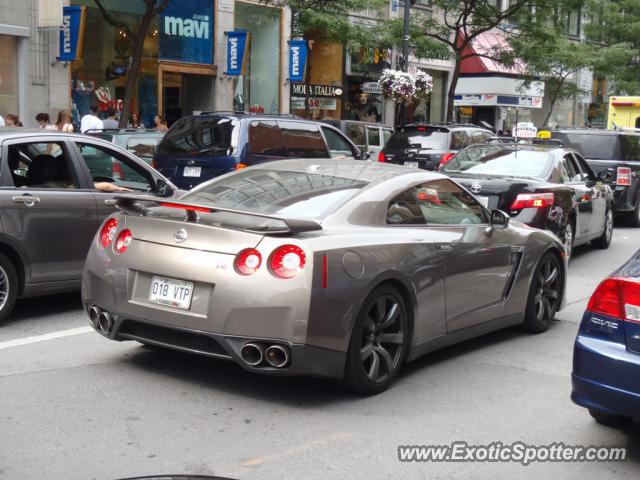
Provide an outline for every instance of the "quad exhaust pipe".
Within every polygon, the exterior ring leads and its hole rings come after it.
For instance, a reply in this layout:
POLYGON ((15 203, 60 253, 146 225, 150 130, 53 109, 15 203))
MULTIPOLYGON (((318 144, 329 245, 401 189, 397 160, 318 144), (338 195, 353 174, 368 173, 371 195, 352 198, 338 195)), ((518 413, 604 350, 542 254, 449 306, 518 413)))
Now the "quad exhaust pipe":
POLYGON ((249 365, 254 367, 259 365, 263 362, 264 356, 263 349, 260 345, 253 343, 246 343, 242 348, 240 353, 243 360, 249 365))
POLYGON ((104 333, 109 333, 113 327, 114 321, 112 315, 108 312, 93 304, 88 311, 91 324, 95 329, 104 333))
POLYGON ((287 366, 289 362, 290 356, 287 348, 283 347, 279 345, 272 345, 266 349, 265 355, 266 359, 270 366, 277 368, 283 368, 287 366))
POLYGON ((257 367, 265 363, 274 368, 283 368, 288 366, 290 362, 290 352, 288 347, 279 345, 270 345, 265 349, 261 344, 251 342, 244 345, 240 352, 241 357, 244 362, 250 366, 257 367))

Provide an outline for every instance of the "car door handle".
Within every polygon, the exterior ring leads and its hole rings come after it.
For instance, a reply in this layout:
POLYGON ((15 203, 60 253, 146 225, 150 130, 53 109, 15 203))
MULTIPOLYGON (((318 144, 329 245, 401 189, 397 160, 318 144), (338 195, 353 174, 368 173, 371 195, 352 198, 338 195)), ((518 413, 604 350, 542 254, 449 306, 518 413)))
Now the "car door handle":
POLYGON ((12 198, 12 202, 22 204, 28 207, 32 207, 36 204, 40 203, 40 198, 29 195, 24 195, 20 196, 13 196, 12 198))
POLYGON ((104 203, 109 206, 116 206, 117 202, 117 200, 113 199, 108 199, 104 200, 104 203))

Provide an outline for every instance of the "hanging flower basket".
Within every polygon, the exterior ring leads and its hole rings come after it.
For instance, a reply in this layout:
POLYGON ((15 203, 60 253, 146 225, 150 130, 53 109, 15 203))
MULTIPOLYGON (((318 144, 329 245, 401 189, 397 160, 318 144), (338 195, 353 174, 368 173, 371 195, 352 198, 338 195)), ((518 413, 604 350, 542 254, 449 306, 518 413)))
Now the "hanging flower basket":
POLYGON ((416 75, 391 69, 385 69, 378 83, 382 89, 384 97, 392 100, 397 103, 410 103, 418 99, 427 97, 431 93, 433 86, 433 80, 430 74, 418 70, 416 75))

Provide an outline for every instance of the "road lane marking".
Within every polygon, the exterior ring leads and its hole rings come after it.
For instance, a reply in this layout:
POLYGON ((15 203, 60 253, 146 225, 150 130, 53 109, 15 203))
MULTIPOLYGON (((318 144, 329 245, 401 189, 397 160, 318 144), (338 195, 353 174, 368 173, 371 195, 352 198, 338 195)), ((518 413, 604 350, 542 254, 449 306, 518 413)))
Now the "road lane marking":
POLYGON ((92 327, 86 326, 46 334, 21 338, 3 342, 0 342, 0 350, 15 347, 51 340, 61 338, 87 333, 93 331, 92 327))

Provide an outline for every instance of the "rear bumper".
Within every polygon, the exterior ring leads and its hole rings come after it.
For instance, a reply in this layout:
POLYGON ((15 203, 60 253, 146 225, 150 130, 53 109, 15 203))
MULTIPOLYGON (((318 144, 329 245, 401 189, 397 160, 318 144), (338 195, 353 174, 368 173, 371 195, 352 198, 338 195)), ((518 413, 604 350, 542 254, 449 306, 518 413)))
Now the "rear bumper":
MULTIPOLYGON (((280 339, 219 334, 159 323, 116 313, 112 311, 113 327, 107 332, 93 326, 94 330, 106 338, 118 341, 135 340, 143 343, 214 358, 234 361, 247 371, 264 374, 290 376, 300 375, 333 378, 342 378, 347 353, 304 344, 298 344, 280 339), (269 365, 266 360, 253 367, 243 360, 240 353, 243 346, 248 343, 258 344, 265 349, 273 345, 284 347, 290 352, 290 361, 286 367, 276 368, 269 365)), ((86 312, 94 304, 90 301, 82 301, 86 312)))
POLYGON ((584 335, 578 335, 574 349, 574 361, 572 377, 572 389, 571 398, 573 402, 586 408, 595 409, 606 413, 623 415, 640 419, 640 356, 627 351, 625 345, 584 335))

